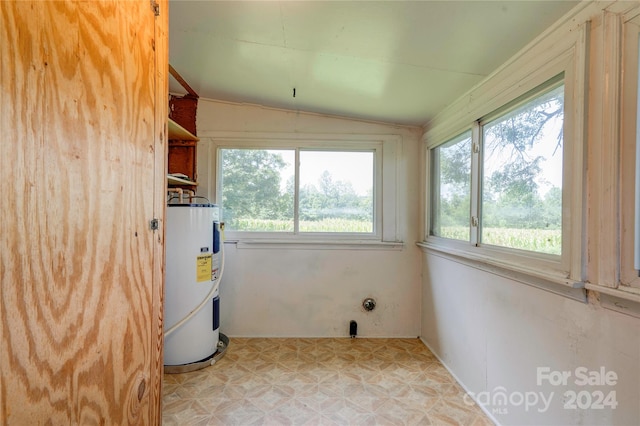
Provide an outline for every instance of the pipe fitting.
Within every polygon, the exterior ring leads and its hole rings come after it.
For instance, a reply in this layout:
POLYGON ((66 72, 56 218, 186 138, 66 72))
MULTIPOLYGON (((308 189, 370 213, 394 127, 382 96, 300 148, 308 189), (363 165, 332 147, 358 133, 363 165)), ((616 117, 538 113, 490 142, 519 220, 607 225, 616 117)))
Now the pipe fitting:
POLYGON ((363 308, 367 311, 371 311, 376 308, 376 303, 375 299, 371 298, 366 298, 362 303, 363 308))

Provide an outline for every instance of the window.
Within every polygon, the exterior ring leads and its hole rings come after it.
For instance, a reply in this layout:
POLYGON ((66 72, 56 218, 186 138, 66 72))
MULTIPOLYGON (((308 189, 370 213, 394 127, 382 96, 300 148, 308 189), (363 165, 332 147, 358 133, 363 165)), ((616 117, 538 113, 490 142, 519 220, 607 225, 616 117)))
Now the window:
POLYGON ((488 245, 558 255, 562 252, 562 200, 564 85, 556 79, 556 83, 546 84, 532 95, 478 122, 476 141, 469 131, 434 148, 431 153, 431 175, 432 203, 430 235, 445 238, 472 242, 476 245, 488 245), (479 159, 477 167, 473 168, 472 149, 475 144, 479 159), (474 202, 473 181, 481 188, 478 202, 474 202))
POLYGON ((382 143, 373 141, 337 144, 321 144, 305 141, 295 144, 289 141, 264 141, 270 148, 256 148, 248 143, 230 147, 219 146, 217 150, 218 162, 218 200, 222 208, 222 216, 227 231, 236 236, 270 237, 289 238, 293 236, 315 236, 367 239, 382 239, 381 201, 382 183, 382 143))
POLYGON ((562 247, 562 194, 564 85, 560 85, 535 96, 522 105, 485 123, 481 121, 483 158, 482 165, 482 204, 480 216, 481 234, 480 243, 532 251, 560 255, 562 247))
POLYGON ((560 37, 544 37, 523 51, 430 120, 424 132, 426 181, 425 240, 417 244, 429 253, 584 302, 587 248, 586 179, 587 171, 586 132, 591 124, 587 122, 588 78, 588 25, 581 25, 560 37), (456 167, 457 181, 448 172, 448 166, 456 167), (470 184, 465 184, 462 175, 468 171, 470 184), (463 193, 469 193, 469 202, 464 199, 463 193), (465 223, 463 212, 469 210, 465 223), (454 234, 452 227, 461 230, 454 234))
POLYGON ((471 132, 469 131, 433 149, 431 159, 432 185, 431 200, 432 210, 431 235, 447 238, 469 241, 470 237, 471 165, 471 153, 472 145, 471 132))
POLYGON ((624 63, 622 87, 622 118, 620 162, 620 194, 635 194, 634 197, 624 195, 621 200, 621 229, 626 230, 634 229, 634 238, 629 237, 629 232, 622 232, 620 240, 620 290, 637 292, 640 287, 640 278, 639 274, 640 266, 640 71, 640 14, 632 18, 624 24, 624 63), (624 173, 625 170, 633 171, 633 175, 624 173))

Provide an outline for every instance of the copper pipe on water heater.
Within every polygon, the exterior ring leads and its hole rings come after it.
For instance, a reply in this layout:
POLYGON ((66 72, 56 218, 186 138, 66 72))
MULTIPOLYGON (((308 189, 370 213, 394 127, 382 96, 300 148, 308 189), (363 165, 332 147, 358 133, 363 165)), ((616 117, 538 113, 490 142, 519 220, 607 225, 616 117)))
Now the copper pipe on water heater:
POLYGON ((183 193, 185 194, 189 194, 189 202, 191 203, 193 198, 195 197, 195 191, 193 190, 183 189, 183 193))
POLYGON ((178 194, 179 202, 182 203, 183 199, 183 192, 184 192, 182 188, 168 188, 167 191, 169 193, 176 193, 178 194))

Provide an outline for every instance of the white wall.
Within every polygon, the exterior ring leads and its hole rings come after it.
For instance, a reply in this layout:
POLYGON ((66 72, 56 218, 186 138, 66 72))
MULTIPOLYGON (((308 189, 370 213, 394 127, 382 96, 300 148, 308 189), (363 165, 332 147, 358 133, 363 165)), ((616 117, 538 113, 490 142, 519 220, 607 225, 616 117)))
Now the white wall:
MULTIPOLYGON (((381 337, 418 336, 420 332, 420 252, 414 244, 419 238, 419 149, 420 129, 394 126, 298 112, 266 108, 254 105, 238 104, 199 99, 197 125, 199 136, 219 132, 276 133, 385 134, 399 135, 402 140, 399 150, 397 209, 399 239, 405 242, 403 250, 358 250, 306 248, 241 248, 233 244, 226 244, 226 271, 221 287, 221 332, 231 336, 320 337, 348 336, 350 319, 358 321, 358 335, 366 337, 381 337), (367 314, 360 305, 365 297, 373 297, 379 302, 375 310, 367 314)), ((198 148, 198 194, 215 199, 211 174, 215 172, 207 153, 208 139, 202 136, 198 148)))
MULTIPOLYGON (((620 239, 633 238, 631 232, 619 232, 620 209, 615 200, 619 173, 616 164, 618 140, 604 129, 617 128, 621 116, 617 102, 617 77, 622 63, 616 53, 620 42, 621 14, 638 3, 613 4, 615 11, 603 12, 605 3, 583 6, 582 12, 543 37, 543 42, 552 44, 581 23, 590 21, 589 78, 589 117, 586 144, 589 153, 586 168, 586 224, 584 228, 586 251, 584 259, 585 281, 588 291, 588 303, 579 302, 475 267, 426 248, 422 260, 422 310, 421 337, 469 392, 481 397, 502 394, 515 398, 505 405, 490 402, 484 406, 501 425, 538 425, 593 424, 640 425, 640 318, 606 309, 600 301, 602 286, 611 285, 602 271, 618 271, 628 266, 620 263, 620 239), (576 385, 576 367, 599 372, 601 367, 618 375, 616 385, 576 385), (551 386, 547 381, 537 385, 538 367, 555 371, 566 371, 571 374, 565 385, 551 386), (616 408, 594 409, 587 403, 597 400, 599 390, 606 395, 613 390, 618 403, 616 408), (529 393, 552 399, 546 411, 542 402, 527 409, 519 403, 519 395, 529 393), (582 392, 587 408, 565 408, 566 392, 582 392)), ((489 92, 490 84, 478 86, 478 92, 489 92)), ((514 66, 526 67, 529 63, 515 59, 514 66)), ((622 203, 633 202, 632 198, 624 197, 622 203)))
POLYGON ((547 398, 554 391, 551 407, 545 413, 515 405, 487 407, 490 413, 493 409, 506 408, 507 413, 492 412, 499 423, 506 425, 537 425, 594 424, 638 425, 640 417, 640 319, 601 308, 596 302, 585 304, 552 293, 466 266, 433 254, 423 254, 422 338, 469 391, 476 393, 488 391, 494 396, 498 387, 505 387, 507 395, 517 392, 544 392, 547 398), (581 365, 595 371, 602 366, 617 373, 619 380, 615 386, 595 386, 579 387, 572 384, 576 377, 570 378, 567 386, 536 386, 537 367, 549 367, 553 370, 574 372, 581 365), (563 392, 571 390, 580 391, 615 390, 619 405, 615 410, 563 409, 563 392))

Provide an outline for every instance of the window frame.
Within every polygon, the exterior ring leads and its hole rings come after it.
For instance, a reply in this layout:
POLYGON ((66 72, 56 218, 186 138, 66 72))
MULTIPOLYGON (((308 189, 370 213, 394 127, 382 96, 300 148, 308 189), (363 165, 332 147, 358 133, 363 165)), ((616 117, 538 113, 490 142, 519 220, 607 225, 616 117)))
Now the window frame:
POLYGON ((640 318, 640 281, 634 260, 634 231, 638 229, 636 202, 636 192, 639 145, 640 109, 640 5, 629 8, 618 8, 614 6, 602 14, 601 41, 598 63, 592 67, 595 91, 601 94, 595 106, 590 130, 593 134, 592 150, 594 154, 590 155, 589 174, 594 187, 608 189, 595 192, 590 199, 589 207, 591 212, 589 226, 590 235, 588 245, 590 260, 588 267, 589 279, 585 286, 587 290, 596 292, 600 303, 604 308, 640 318))
POLYGON ((635 264, 635 259, 638 241, 640 237, 640 190, 637 186, 640 182, 640 49, 640 13, 640 7, 622 24, 623 38, 622 49, 624 71, 622 84, 625 89, 622 93, 621 132, 621 152, 620 179, 621 185, 620 194, 634 194, 634 197, 621 197, 621 218, 619 232, 624 237, 625 230, 634 229, 634 238, 619 238, 619 248, 620 256, 619 263, 620 273, 619 282, 615 283, 618 290, 632 294, 640 304, 640 276, 635 264))
MULTIPOLYGON (((472 170, 482 170, 482 157, 479 142, 482 130, 480 124, 523 99, 531 99, 535 91, 562 74, 565 88, 563 138, 562 252, 560 256, 497 246, 479 245, 476 223, 472 224, 471 241, 453 240, 430 235, 431 217, 431 206, 425 206, 424 239, 419 245, 433 253, 560 294, 582 301, 586 300, 584 289, 585 216, 584 212, 585 149, 587 45, 588 23, 575 32, 575 36, 546 49, 539 45, 533 46, 532 51, 540 50, 527 61, 507 63, 484 82, 459 100, 433 120, 424 135, 426 191, 430 191, 432 187, 430 166, 432 150, 471 129, 472 135, 472 170)), ((472 179, 472 212, 480 212, 481 189, 481 175, 472 179)))
MULTIPOLYGON (((380 240, 382 227, 380 203, 381 197, 381 177, 378 172, 381 168, 381 144, 376 142, 372 143, 345 144, 329 143, 325 141, 320 141, 300 144, 293 141, 273 141, 274 145, 268 147, 260 146, 254 146, 257 141, 245 141, 240 145, 236 143, 232 145, 221 144, 217 146, 217 161, 216 174, 217 182, 216 193, 221 195, 215 199, 222 211, 224 207, 222 200, 223 183, 219 176, 222 172, 220 151, 226 149, 271 150, 286 150, 294 152, 294 179, 293 224, 294 230, 289 232, 285 231, 280 232, 227 230, 226 234, 230 239, 253 238, 261 239, 288 238, 322 239, 326 238, 335 239, 380 240), (373 173, 373 233, 328 232, 303 232, 299 231, 300 171, 300 151, 354 152, 373 152, 374 156, 373 173)), ((226 219, 221 215, 221 221, 226 219)))
MULTIPOLYGON (((295 149, 295 171, 299 170, 299 150, 352 151, 365 151, 374 153, 374 233, 306 232, 278 232, 226 231, 225 239, 230 242, 253 244, 324 244, 330 248, 333 243, 337 248, 352 245, 363 248, 399 248, 403 245, 397 234, 396 212, 397 208, 396 202, 397 182, 396 176, 398 146, 402 138, 398 135, 352 134, 254 133, 236 132, 204 132, 200 137, 204 149, 199 150, 200 164, 209 164, 208 169, 200 172, 207 177, 199 189, 204 191, 212 201, 219 205, 222 200, 219 176, 221 172, 219 149, 295 149)), ((298 206, 299 176, 296 177, 294 216, 294 225, 298 220, 298 206)))

